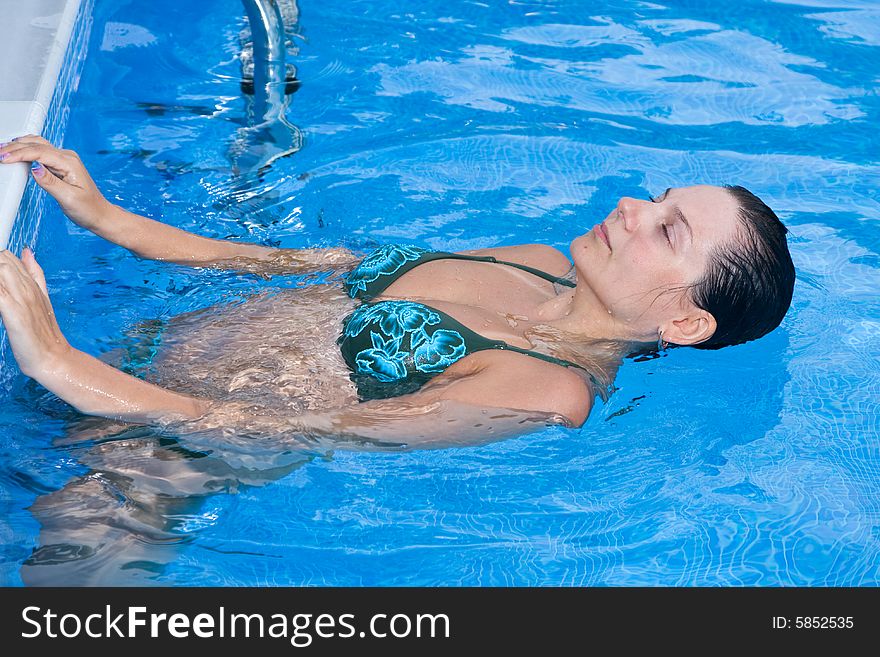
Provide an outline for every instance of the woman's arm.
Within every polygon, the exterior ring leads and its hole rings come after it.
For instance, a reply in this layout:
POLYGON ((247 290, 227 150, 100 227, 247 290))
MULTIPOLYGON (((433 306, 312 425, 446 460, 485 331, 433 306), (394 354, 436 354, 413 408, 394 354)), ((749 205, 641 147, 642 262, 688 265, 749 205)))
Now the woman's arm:
POLYGON ((416 392, 387 400, 375 400, 325 412, 305 414, 294 419, 294 426, 305 432, 400 442, 416 448, 483 443, 534 430, 549 423, 581 427, 591 411, 594 395, 587 382, 572 370, 514 352, 482 351, 459 360, 416 392))
POLYGON ((360 449, 391 448, 421 449, 481 444, 537 430, 549 424, 581 426, 589 415, 594 396, 588 384, 571 370, 513 352, 483 351, 461 359, 416 392, 384 400, 373 400, 324 411, 307 413, 291 418, 267 415, 251 409, 221 404, 183 430, 206 431, 236 426, 244 434, 280 439, 282 443, 302 446, 325 437, 333 448, 356 446, 360 449))
POLYGON ((20 260, 8 251, 0 251, 0 313, 15 357, 23 373, 38 382, 82 413, 133 422, 154 423, 175 420, 190 420, 201 416, 211 407, 208 401, 169 391, 126 374, 71 346, 64 337, 58 325, 47 293, 44 275, 29 249, 25 249, 20 260))
POLYGON ((46 359, 39 367, 22 371, 83 414, 104 417, 127 422, 153 424, 181 420, 191 420, 201 417, 211 406, 210 401, 174 392, 149 383, 124 373, 81 351, 71 348, 51 359, 46 359))
POLYGON ((66 215, 76 224, 111 242, 129 250, 139 257, 199 267, 212 267, 262 274, 286 274, 345 268, 356 264, 358 257, 346 248, 306 249, 278 249, 252 244, 206 238, 130 212, 109 202, 100 192, 77 154, 73 151, 57 149, 40 136, 27 135, 0 148, 2 163, 33 162, 42 165, 32 171, 35 182, 57 200, 66 215))
MULTIPOLYGON (((91 219, 88 225, 76 222, 102 238, 129 250, 141 258, 191 266, 222 269, 259 274, 295 274, 344 268, 355 264, 360 258, 344 247, 303 249, 281 249, 240 242, 203 237, 136 214, 105 201, 106 205, 90 215, 91 219)), ((47 172, 38 182, 51 193, 52 187, 51 172, 47 172)))

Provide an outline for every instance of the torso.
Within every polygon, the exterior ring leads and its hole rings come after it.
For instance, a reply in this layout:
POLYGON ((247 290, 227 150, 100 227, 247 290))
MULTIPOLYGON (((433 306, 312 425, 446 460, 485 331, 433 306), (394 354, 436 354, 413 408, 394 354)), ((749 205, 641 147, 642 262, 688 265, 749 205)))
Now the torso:
MULTIPOLYGON (((272 296, 260 295, 244 303, 219 309, 209 308, 169 319, 158 353, 144 370, 149 372, 152 381, 180 391, 224 399, 280 406, 294 413, 347 405, 359 399, 336 343, 341 322, 360 302, 352 299, 336 284, 282 290, 272 296)), ((559 294, 554 284, 524 271, 496 263, 450 260, 427 261, 401 276, 372 301, 403 299, 424 303, 447 314, 481 335, 527 349, 533 348, 524 332, 535 323, 537 308, 559 294)), ((556 276, 564 276, 571 269, 568 259, 559 251, 543 245, 526 245, 474 252, 540 269, 556 276)), ((492 354, 482 351, 466 358, 492 359, 492 354)))

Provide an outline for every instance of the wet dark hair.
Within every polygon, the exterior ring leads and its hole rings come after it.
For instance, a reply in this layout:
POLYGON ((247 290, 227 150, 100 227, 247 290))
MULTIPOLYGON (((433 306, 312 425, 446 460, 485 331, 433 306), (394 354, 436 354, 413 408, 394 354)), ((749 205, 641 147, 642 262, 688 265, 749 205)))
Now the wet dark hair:
POLYGON ((714 349, 739 344, 762 337, 779 326, 791 304, 795 277, 795 271, 786 240, 787 229, 772 210, 754 194, 741 186, 723 185, 738 203, 740 225, 739 236, 727 245, 718 248, 712 255, 703 278, 689 288, 690 296, 695 305, 713 315, 717 324, 715 333, 705 341, 690 346, 700 349, 714 349))

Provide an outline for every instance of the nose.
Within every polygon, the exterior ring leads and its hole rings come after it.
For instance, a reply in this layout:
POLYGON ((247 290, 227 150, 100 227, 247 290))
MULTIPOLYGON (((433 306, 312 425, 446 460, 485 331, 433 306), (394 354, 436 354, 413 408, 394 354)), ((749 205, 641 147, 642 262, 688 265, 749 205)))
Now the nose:
POLYGON ((645 206, 652 203, 629 197, 622 197, 618 204, 618 210, 625 229, 629 232, 637 230, 644 217, 645 206))
POLYGON ((629 232, 638 230, 640 225, 644 223, 650 223, 651 212, 657 208, 656 204, 639 198, 632 198, 628 196, 622 196, 617 205, 617 209, 623 222, 623 227, 629 232))

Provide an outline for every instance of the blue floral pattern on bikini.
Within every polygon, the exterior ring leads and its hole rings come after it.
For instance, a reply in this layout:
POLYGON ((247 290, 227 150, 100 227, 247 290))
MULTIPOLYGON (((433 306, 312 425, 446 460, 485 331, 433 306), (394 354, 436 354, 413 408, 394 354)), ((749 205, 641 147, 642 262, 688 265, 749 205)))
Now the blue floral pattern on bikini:
POLYGON ((362 350, 355 357, 356 368, 358 373, 369 374, 382 381, 394 381, 407 377, 406 359, 407 352, 400 349, 400 339, 384 338, 376 332, 371 332, 372 348, 362 350))
POLYGON ((445 329, 437 329, 428 338, 420 343, 413 351, 414 362, 417 369, 423 372, 442 372, 450 365, 465 355, 466 351, 464 340, 459 332, 445 329))
POLYGON ((399 300, 391 300, 359 306, 345 322, 344 336, 353 338, 368 329, 372 346, 358 352, 354 358, 357 374, 368 374, 384 382, 396 381, 407 377, 407 362, 412 361, 418 371, 426 373, 441 372, 466 354, 465 340, 458 331, 443 329, 437 329, 429 333, 427 327, 441 323, 440 314, 421 304, 399 300), (408 337, 408 346, 404 341, 408 337))
POLYGON ((358 266, 344 278, 349 287, 348 292, 351 298, 355 298, 361 290, 365 292, 369 284, 386 275, 390 275, 394 273, 407 262, 416 260, 429 250, 413 245, 403 245, 389 244, 378 248, 362 260, 358 266))
POLYGON ((413 343, 421 341, 428 337, 424 327, 430 325, 437 324, 441 321, 439 315, 426 306, 413 302, 397 300, 389 300, 374 303, 362 304, 351 314, 345 325, 344 335, 348 337, 354 337, 358 335, 368 326, 372 324, 378 324, 382 333, 394 339, 400 339, 408 332, 414 333, 413 343))

